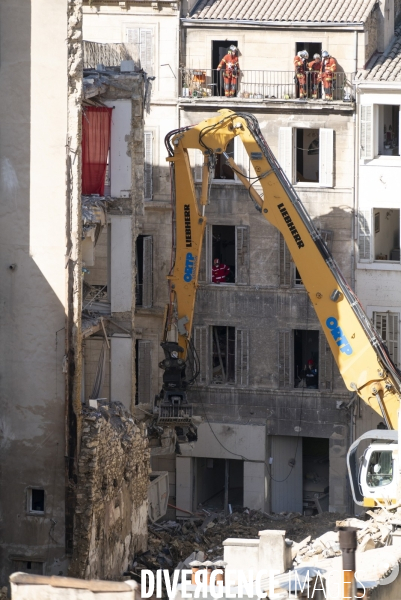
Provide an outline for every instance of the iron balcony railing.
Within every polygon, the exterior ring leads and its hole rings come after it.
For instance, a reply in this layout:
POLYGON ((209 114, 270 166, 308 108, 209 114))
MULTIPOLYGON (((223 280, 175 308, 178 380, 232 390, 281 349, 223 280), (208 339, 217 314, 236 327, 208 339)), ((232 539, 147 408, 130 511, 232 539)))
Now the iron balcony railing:
MULTIPOLYGON (((237 81, 231 97, 240 98, 244 100, 250 99, 267 100, 265 99, 294 100, 301 96, 301 84, 294 71, 246 70, 241 70, 238 75, 237 81)), ((225 71, 213 69, 198 69, 180 68, 180 82, 179 97, 203 98, 226 97, 226 92, 224 82, 225 71)), ((307 72, 303 83, 305 99, 313 100, 315 95, 320 100, 354 101, 353 80, 355 74, 337 71, 334 76, 329 94, 325 94, 323 84, 317 72, 307 72)))

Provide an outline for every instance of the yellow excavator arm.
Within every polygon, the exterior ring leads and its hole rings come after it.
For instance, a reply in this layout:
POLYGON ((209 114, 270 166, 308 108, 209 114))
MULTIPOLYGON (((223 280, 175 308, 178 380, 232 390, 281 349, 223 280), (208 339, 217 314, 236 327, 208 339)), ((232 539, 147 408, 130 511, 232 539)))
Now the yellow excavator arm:
POLYGON ((261 134, 256 118, 249 114, 220 110, 218 116, 206 120, 195 126, 171 132, 166 138, 175 197, 173 217, 175 221, 174 262, 169 278, 170 300, 165 327, 164 347, 166 358, 160 365, 165 370, 164 389, 169 390, 169 381, 173 382, 170 392, 180 388, 179 378, 169 377, 169 367, 178 368, 173 359, 181 361, 181 382, 185 382, 184 365, 191 345, 191 335, 203 237, 206 223, 205 208, 208 202, 208 191, 218 154, 223 154, 231 167, 248 190, 250 196, 263 217, 281 232, 308 293, 347 388, 357 393, 373 409, 383 417, 389 429, 397 429, 401 386, 399 372, 392 362, 384 345, 340 271, 293 188, 261 134), (240 136, 257 176, 250 180, 225 152, 228 144, 236 136, 240 136), (189 157, 189 149, 201 150, 204 158, 201 196, 197 201, 189 157), (261 185, 264 194, 259 195, 254 188, 255 182, 261 185))

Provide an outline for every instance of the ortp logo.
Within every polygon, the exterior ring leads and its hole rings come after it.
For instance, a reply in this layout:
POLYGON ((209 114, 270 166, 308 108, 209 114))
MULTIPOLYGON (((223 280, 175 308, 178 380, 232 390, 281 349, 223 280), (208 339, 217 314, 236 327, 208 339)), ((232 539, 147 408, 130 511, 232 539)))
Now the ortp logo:
POLYGON ((326 324, 330 331, 336 344, 340 347, 340 351, 348 355, 352 354, 353 350, 351 346, 343 333, 342 329, 338 325, 338 321, 334 317, 330 317, 326 320, 326 324))
POLYGON ((193 273, 195 262, 195 258, 192 253, 188 252, 186 255, 185 265, 184 276, 184 281, 188 283, 192 281, 193 277, 193 273))

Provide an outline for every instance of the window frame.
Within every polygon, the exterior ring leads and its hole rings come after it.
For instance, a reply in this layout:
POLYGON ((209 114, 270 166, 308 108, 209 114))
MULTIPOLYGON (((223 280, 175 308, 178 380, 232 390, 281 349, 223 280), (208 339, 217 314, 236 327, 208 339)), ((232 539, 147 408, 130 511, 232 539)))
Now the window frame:
POLYGON ((278 161, 291 184, 296 188, 335 188, 334 175, 334 150, 335 144, 334 129, 319 126, 311 123, 309 127, 279 127, 278 144, 278 161), (319 182, 296 182, 296 129, 315 129, 319 130, 319 182))
POLYGON ((373 161, 376 163, 387 163, 392 164, 397 163, 401 163, 401 103, 386 102, 384 97, 382 102, 361 103, 359 111, 359 160, 362 165, 373 161), (399 154, 395 156, 390 155, 378 154, 379 148, 379 129, 380 125, 379 112, 379 106, 399 106, 399 130, 398 132, 399 154))
POLYGON ((26 495, 27 493, 26 499, 27 503, 26 508, 27 515, 38 516, 45 516, 46 512, 46 492, 44 488, 40 486, 29 486, 26 490, 26 495), (36 511, 32 509, 32 490, 38 490, 43 491, 43 499, 44 511, 36 511))
POLYGON ((368 207, 359 207, 357 214, 358 250, 358 263, 365 268, 385 270, 401 270, 401 252, 399 261, 390 259, 384 260, 376 258, 375 238, 375 215, 376 211, 387 210, 399 211, 399 241, 401 249, 401 210, 399 206, 392 207, 387 205, 383 207, 374 206, 368 207))

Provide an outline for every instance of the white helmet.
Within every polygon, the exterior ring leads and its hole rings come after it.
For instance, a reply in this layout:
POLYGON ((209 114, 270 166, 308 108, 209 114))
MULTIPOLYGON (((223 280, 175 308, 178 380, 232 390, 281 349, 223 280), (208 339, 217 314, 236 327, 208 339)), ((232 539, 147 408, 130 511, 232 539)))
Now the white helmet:
POLYGON ((304 50, 300 53, 302 54, 302 58, 307 59, 309 58, 309 55, 307 51, 305 50, 304 50))
POLYGON ((232 45, 230 45, 229 50, 230 52, 235 53, 236 53, 238 49, 237 48, 236 46, 232 45))
POLYGON ((322 58, 329 58, 330 55, 329 54, 326 50, 322 52, 322 58))
POLYGON ((313 57, 315 60, 319 60, 321 59, 320 55, 316 53, 316 54, 313 55, 313 57))

